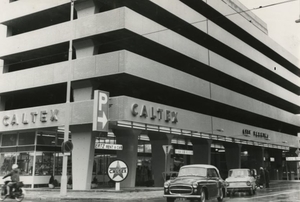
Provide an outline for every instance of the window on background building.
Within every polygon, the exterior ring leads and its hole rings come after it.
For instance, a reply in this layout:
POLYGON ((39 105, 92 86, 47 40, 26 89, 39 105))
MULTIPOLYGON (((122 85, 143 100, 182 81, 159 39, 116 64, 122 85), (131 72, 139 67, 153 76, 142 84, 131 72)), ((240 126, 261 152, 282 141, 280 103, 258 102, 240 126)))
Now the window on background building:
POLYGON ((2 137, 2 146, 16 146, 17 142, 17 134, 3 134, 2 137))
POLYGON ((35 132, 33 131, 31 132, 23 132, 19 133, 19 140, 18 144, 21 145, 31 145, 35 144, 35 132))

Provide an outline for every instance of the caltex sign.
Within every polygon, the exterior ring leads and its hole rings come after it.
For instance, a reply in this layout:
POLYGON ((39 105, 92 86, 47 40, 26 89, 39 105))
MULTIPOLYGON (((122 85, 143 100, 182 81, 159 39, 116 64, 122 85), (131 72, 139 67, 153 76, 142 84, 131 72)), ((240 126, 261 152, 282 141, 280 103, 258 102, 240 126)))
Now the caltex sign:
POLYGON ((108 175, 110 179, 116 182, 120 182, 124 180, 127 176, 129 171, 128 172, 128 167, 125 162, 124 162, 120 160, 115 160, 109 165, 108 170, 108 175))

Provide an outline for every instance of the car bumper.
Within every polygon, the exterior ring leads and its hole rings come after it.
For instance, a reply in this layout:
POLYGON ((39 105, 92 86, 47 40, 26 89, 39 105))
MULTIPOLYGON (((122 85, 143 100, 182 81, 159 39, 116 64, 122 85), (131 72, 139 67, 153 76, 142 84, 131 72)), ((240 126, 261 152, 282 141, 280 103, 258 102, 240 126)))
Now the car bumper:
POLYGON ((249 191, 253 188, 251 187, 227 187, 227 192, 238 191, 249 191))
POLYGON ((165 193, 164 197, 171 198, 199 198, 202 196, 198 195, 189 195, 175 194, 170 195, 166 194, 165 193))

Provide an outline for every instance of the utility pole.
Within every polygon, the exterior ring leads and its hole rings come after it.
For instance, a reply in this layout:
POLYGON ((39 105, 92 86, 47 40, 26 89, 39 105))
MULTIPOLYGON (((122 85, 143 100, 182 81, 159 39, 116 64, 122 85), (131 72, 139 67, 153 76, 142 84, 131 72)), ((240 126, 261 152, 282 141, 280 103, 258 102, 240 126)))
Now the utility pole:
MULTIPOLYGON (((74 32, 73 28, 74 8, 74 1, 76 0, 70 0, 71 5, 70 12, 70 23, 72 28, 71 33, 72 31, 71 36, 72 36, 69 42, 68 62, 69 62, 70 67, 69 68, 70 73, 68 74, 66 98, 66 113, 64 131, 64 142, 67 142, 69 139, 70 111, 70 103, 71 79, 70 77, 72 69, 72 62, 73 48, 72 50, 73 44, 73 32, 74 32)), ((67 193, 67 171, 68 155, 64 154, 63 157, 62 173, 61 180, 60 195, 64 197, 67 193)))

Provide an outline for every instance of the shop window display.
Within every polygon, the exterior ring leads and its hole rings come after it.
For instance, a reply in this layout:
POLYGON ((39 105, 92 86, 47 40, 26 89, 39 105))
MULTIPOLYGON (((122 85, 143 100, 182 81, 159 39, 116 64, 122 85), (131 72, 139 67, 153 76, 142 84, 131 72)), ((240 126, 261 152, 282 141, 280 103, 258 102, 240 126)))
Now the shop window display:
POLYGON ((21 171, 21 175, 32 175, 33 169, 33 160, 34 158, 32 153, 19 153, 19 155, 17 157, 17 163, 19 167, 19 168, 21 171))
MULTIPOLYGON (((56 153, 54 154, 55 156, 55 167, 54 172, 55 170, 55 175, 62 175, 62 170, 63 158, 63 154, 61 153, 56 153)), ((72 173, 72 157, 70 156, 68 157, 67 170, 67 175, 71 175, 72 173)))
POLYGON ((16 155, 18 154, 14 153, 4 153, 2 154, 1 155, 1 175, 5 175, 12 170, 12 165, 15 164, 16 160, 16 155))
POLYGON ((1 175, 5 175, 6 174, 12 170, 12 165, 16 163, 19 165, 19 169, 21 170, 21 175, 32 175, 33 163, 33 157, 32 153, 3 153, 5 154, 1 154, 1 175))
POLYGON ((49 175, 53 174, 53 173, 54 160, 53 153, 40 152, 36 152, 36 162, 35 171, 35 175, 49 175))

